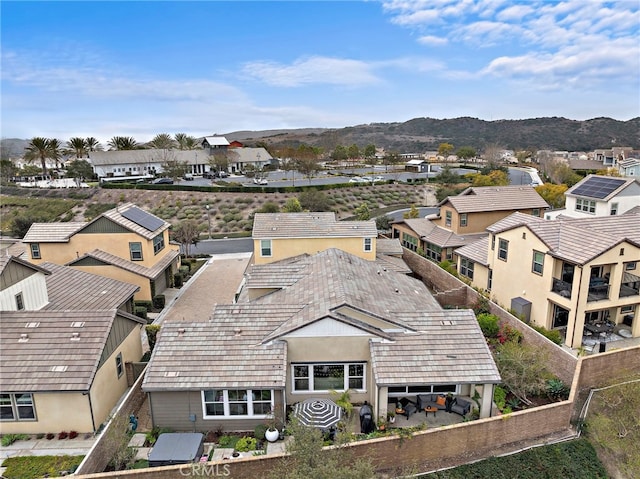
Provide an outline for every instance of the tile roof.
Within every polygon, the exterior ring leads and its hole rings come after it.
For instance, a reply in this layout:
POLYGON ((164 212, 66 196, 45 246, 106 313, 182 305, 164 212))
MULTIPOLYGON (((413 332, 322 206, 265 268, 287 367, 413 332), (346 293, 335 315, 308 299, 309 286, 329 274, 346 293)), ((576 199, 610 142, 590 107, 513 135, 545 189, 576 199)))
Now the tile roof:
POLYGON ((265 148, 261 147, 254 148, 248 147, 244 147, 242 148, 235 148, 228 150, 228 161, 231 163, 251 163, 259 161, 262 162, 268 162, 273 159, 273 158, 265 148))
POLYGON ((69 266, 72 266, 83 259, 88 257, 93 258, 106 264, 109 264, 152 280, 156 279, 180 254, 178 250, 169 250, 153 267, 149 268, 139 263, 130 261, 99 249, 95 249, 68 263, 69 266))
POLYGON ((22 242, 29 243, 62 242, 68 242, 70 237, 87 224, 84 222, 57 222, 55 223, 33 223, 24 237, 22 242))
POLYGON ((98 368, 99 362, 115 317, 119 315, 138 322, 139 318, 112 310, 51 311, 47 310, 33 311, 3 312, 0 324, 0 342, 2 353, 0 364, 0 374, 3 392, 86 391, 90 388, 98 368), (73 322, 82 323, 81 327, 73 326, 73 322), (72 339, 75 333, 79 333, 78 340, 72 339))
POLYGON ((402 258, 390 255, 381 254, 377 253, 376 256, 375 262, 383 271, 390 270, 398 273, 407 274, 411 274, 412 270, 410 269, 402 258))
POLYGON ((489 237, 485 235, 485 237, 468 245, 459 248, 455 250, 456 255, 467 258, 475 263, 487 266, 489 265, 488 258, 489 237))
POLYGON ((524 185, 508 186, 472 187, 466 189, 458 195, 447 197, 437 205, 442 206, 443 204, 450 203, 458 213, 466 213, 528 209, 537 208, 544 209, 549 208, 548 204, 536 191, 533 187, 524 185))
POLYGON ((588 218, 575 218, 561 217, 550 221, 517 212, 489 226, 488 231, 497 234, 521 226, 526 226, 547 245, 550 254, 576 264, 584 264, 624 241, 640 246, 640 217, 635 214, 588 218))
POLYGON ((472 310, 445 310, 441 311, 408 311, 404 313, 404 320, 416 329, 419 333, 393 333, 393 341, 374 341, 370 343, 373 371, 377 383, 384 386, 438 384, 476 384, 501 382, 501 378, 475 316, 472 310))
POLYGON ((66 266, 45 262, 41 266, 52 273, 46 279, 49 302, 43 309, 48 311, 59 310, 107 310, 116 309, 132 297, 139 287, 132 284, 82 271, 66 266))
POLYGON ((158 220, 158 223, 162 225, 152 231, 123 216, 123 213, 132 208, 140 209, 135 204, 131 203, 126 203, 113 209, 107 211, 91 222, 89 224, 99 220, 101 217, 105 217, 125 228, 138 234, 146 239, 150 240, 170 227, 171 224, 147 212, 147 214, 158 220))
POLYGON ((179 390, 210 388, 284 388, 286 380, 286 343, 278 341, 262 345, 263 336, 299 310, 302 306, 277 305, 256 307, 252 304, 216 305, 210 323, 184 323, 164 322, 142 385, 144 391, 179 390))
POLYGON ((463 235, 459 235, 445 228, 439 226, 429 219, 423 218, 415 218, 402 220, 405 224, 420 236, 420 239, 434 244, 444 248, 457 248, 474 242, 488 234, 486 233, 474 233, 463 235))
POLYGON ((151 163, 164 163, 169 156, 177 161, 185 163, 189 165, 204 164, 208 163, 208 152, 201 149, 195 150, 176 150, 148 149, 142 150, 127 150, 99 151, 91 152, 88 161, 95 166, 123 165, 132 165, 136 164, 147 165, 151 163))
POLYGON ((393 255, 402 256, 403 250, 400 240, 397 238, 392 239, 388 238, 378 238, 376 242, 376 253, 379 254, 393 255))
POLYGON ((377 230, 374 220, 364 221, 337 221, 334 212, 307 212, 303 213, 255 213, 252 237, 256 239, 275 238, 304 238, 343 237, 377 237, 377 230))

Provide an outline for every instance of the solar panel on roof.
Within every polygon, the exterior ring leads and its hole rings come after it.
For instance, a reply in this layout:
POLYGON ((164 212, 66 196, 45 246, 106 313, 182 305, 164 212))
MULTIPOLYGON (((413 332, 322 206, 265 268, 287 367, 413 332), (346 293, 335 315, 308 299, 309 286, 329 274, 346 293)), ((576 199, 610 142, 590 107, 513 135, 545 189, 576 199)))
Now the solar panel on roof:
POLYGON ((576 195, 601 199, 605 198, 623 184, 625 183, 625 180, 607 177, 598 176, 587 179, 584 183, 571 192, 576 195))
POLYGON ((132 207, 120 213, 123 217, 152 232, 155 231, 164 225, 164 221, 159 218, 152 215, 136 207, 132 207))

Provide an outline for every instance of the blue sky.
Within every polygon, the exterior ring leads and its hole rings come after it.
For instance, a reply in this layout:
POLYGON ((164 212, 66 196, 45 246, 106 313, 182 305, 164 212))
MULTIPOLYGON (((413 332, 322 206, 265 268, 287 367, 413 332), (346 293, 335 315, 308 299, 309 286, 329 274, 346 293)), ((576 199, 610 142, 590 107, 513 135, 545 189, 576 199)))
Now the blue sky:
POLYGON ((130 136, 145 142, 156 134, 183 132, 198 136, 245 130, 318 127, 337 128, 375 122, 403 122, 417 117, 450 118, 469 116, 489 120, 559 116, 580 120, 604 116, 626 120, 640 115, 640 2, 583 0, 547 1, 482 0, 234 2, 212 1, 180 2, 147 1, 141 2, 30 2, 2 0, 1 7, 2 101, 1 136, 8 138, 94 136, 104 142, 115 135, 130 136))

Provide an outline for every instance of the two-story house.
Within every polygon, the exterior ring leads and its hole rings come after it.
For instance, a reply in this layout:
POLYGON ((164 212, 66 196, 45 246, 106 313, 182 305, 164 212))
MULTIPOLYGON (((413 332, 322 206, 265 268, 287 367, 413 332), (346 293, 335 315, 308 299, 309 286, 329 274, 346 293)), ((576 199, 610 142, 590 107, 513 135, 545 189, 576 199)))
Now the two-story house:
POLYGON ((337 248, 373 262, 376 258, 377 232, 375 221, 338 221, 334 212, 305 212, 301 213, 255 213, 252 236, 254 244, 254 252, 253 263, 262 264, 274 262, 304 254, 314 254, 330 248, 337 248))
POLYGON ((137 286, 50 263, 33 264, 12 256, 1 256, 0 261, 0 406, 0 427, 3 434, 22 434, 55 433, 62 431, 95 432, 106 419, 128 386, 125 368, 127 362, 139 361, 142 355, 141 334, 144 321, 133 315, 133 297, 137 286))
POLYGON ((160 294, 172 284, 173 274, 178 270, 180 261, 179 246, 169 242, 169 223, 139 208, 130 202, 105 212, 90 222, 54 223, 34 223, 23 239, 26 246, 28 259, 36 265, 45 261, 74 267, 74 268, 138 285, 139 290, 136 294, 135 300, 152 300, 155 295, 160 294))
POLYGON ((529 215, 516 213, 488 227, 489 237, 475 244, 458 249, 458 272, 471 280, 472 285, 488 291, 497 302, 520 313, 526 321, 550 329, 558 329, 564 334, 564 345, 574 348, 580 347, 584 338, 605 336, 615 330, 627 336, 640 337, 640 216, 638 209, 623 215, 578 219, 562 217, 554 221, 548 221, 529 215))
POLYGON ((589 175, 565 192, 565 209, 550 211, 545 214, 545 219, 554 219, 561 215, 577 218, 590 218, 598 216, 620 215, 640 205, 640 179, 631 177, 626 178, 595 175, 589 175))
POLYGON ((480 417, 490 417, 494 386, 502 381, 472 310, 443 310, 424 284, 415 278, 380 267, 377 263, 335 248, 329 248, 317 253, 249 267, 237 304, 215 305, 208 322, 165 323, 151 358, 142 387, 148 394, 154 427, 171 427, 178 431, 207 431, 217 427, 230 432, 251 430, 273 411, 280 417, 286 417, 286 407, 309 398, 331 398, 331 391, 350 391, 352 402, 368 401, 376 411, 375 418, 386 413, 388 404, 423 393, 451 393, 468 398, 478 395, 480 417))
POLYGON ((438 204, 440 210, 437 216, 419 219, 404 219, 392 225, 393 237, 401 240, 402 245, 414 251, 421 250, 425 256, 437 262, 454 260, 454 251, 458 248, 473 243, 486 235, 486 228, 497 221, 517 211, 538 217, 542 216, 549 206, 532 186, 469 187, 458 195, 447 197, 438 204))

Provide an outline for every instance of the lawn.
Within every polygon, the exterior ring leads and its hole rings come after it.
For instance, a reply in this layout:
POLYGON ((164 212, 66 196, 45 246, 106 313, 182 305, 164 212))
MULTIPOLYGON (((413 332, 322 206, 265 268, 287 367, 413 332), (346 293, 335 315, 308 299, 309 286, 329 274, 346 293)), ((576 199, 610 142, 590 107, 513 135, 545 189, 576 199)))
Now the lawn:
POLYGON ((74 471, 83 460, 84 456, 65 456, 29 456, 11 457, 4 460, 2 466, 7 468, 2 476, 7 479, 35 479, 45 477, 57 477, 63 475, 67 472, 74 471))

